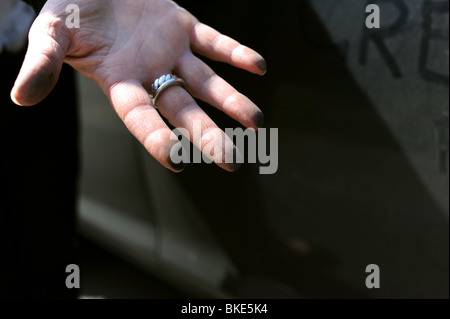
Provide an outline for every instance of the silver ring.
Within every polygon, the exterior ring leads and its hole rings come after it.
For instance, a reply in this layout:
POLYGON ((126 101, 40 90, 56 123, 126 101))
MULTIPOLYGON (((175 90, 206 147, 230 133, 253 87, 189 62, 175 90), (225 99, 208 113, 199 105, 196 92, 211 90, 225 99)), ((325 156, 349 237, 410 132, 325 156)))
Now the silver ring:
POLYGON ((157 101, 161 94, 168 88, 177 85, 183 87, 181 88, 185 88, 185 82, 181 79, 171 74, 166 74, 155 80, 151 87, 150 97, 152 98, 154 106, 156 106, 157 101))

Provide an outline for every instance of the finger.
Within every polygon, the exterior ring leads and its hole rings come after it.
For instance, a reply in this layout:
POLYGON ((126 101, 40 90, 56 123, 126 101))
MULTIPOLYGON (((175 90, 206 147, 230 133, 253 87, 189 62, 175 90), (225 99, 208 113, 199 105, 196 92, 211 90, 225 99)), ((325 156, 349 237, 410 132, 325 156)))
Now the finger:
POLYGON ((168 119, 171 124, 178 128, 182 128, 186 130, 192 143, 209 159, 225 170, 230 171, 234 171, 238 169, 240 165, 234 159, 240 156, 232 141, 211 119, 196 103, 189 93, 179 86, 174 86, 164 91, 158 100, 158 108, 163 116, 168 119))
POLYGON ((193 96, 202 100, 220 110, 246 127, 250 127, 256 130, 264 125, 264 115, 258 107, 244 95, 240 93, 223 79, 214 72, 211 68, 198 58, 189 52, 181 58, 176 70, 180 77, 184 79, 186 83, 186 88, 193 96))
POLYGON ((175 172, 178 172, 184 169, 185 164, 172 162, 170 154, 174 149, 181 146, 173 133, 164 122, 154 107, 146 90, 136 81, 125 81, 114 85, 109 90, 109 96, 111 103, 122 120, 128 129, 138 140, 154 158, 167 168, 175 172))
POLYGON ((43 100, 51 91, 54 87, 58 79, 66 53, 69 47, 69 37, 63 21, 57 21, 48 14, 42 14, 35 20, 29 34, 29 43, 27 52, 23 64, 11 93, 11 98, 17 105, 30 106, 36 104, 43 100))
POLYGON ((240 93, 219 76, 208 66, 202 61, 189 52, 181 58, 177 68, 177 73, 185 80, 187 90, 195 97, 200 99, 222 111, 245 126, 257 129, 262 127, 264 123, 264 116, 260 109, 251 101, 247 97, 240 93))
POLYGON ((228 63, 232 65, 246 70, 250 72, 262 75, 266 73, 267 67, 266 63, 263 57, 253 50, 241 44, 235 40, 218 32, 214 29, 202 23, 198 22, 193 28, 191 36, 191 47, 193 51, 214 60, 228 63))

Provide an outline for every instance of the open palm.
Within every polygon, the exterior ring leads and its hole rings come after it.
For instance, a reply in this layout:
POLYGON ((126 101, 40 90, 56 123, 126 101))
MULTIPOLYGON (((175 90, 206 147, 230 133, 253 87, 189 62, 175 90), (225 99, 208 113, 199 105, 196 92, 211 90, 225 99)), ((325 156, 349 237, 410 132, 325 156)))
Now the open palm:
MULTIPOLYGON (((185 128, 192 134, 194 122, 200 121, 203 128, 219 128, 195 102, 192 96, 200 99, 221 110, 245 126, 256 129, 262 126, 263 118, 261 111, 247 98, 214 73, 214 71, 192 53, 194 52, 215 60, 225 62, 257 74, 264 74, 266 68, 264 60, 259 54, 200 22, 188 12, 171 1, 163 0, 49 0, 35 21, 30 31, 28 52, 11 94, 13 100, 19 105, 32 106, 45 98, 54 87, 63 63, 67 63, 96 82, 109 98, 114 109, 130 131, 162 165, 174 171, 181 169, 170 160, 170 151, 176 141, 169 139, 172 133, 162 119, 161 114, 174 126, 185 128), (158 101, 158 111, 154 106, 148 93, 154 80, 167 73, 174 73, 186 82, 186 89, 177 86, 167 89, 158 101), (80 8, 81 16, 80 28, 69 28, 65 25, 68 14, 65 8, 70 4, 76 4, 80 8)), ((211 135, 205 136, 194 142, 201 149, 211 141, 211 135)), ((223 161, 217 164, 227 170, 233 171, 237 166, 223 161)))

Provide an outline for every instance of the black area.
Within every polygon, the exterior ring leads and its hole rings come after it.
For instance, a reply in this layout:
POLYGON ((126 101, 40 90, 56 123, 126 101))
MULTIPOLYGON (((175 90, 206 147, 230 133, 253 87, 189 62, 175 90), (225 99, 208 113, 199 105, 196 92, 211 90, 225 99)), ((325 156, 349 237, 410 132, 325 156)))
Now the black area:
POLYGON ((79 268, 80 266, 81 287, 80 292, 82 298, 128 299, 177 299, 192 298, 161 280, 110 253, 102 248, 84 239, 81 239, 80 259, 79 268))
POLYGON ((0 80, 0 181, 1 185, 0 200, 0 249, 1 253, 0 272, 0 298, 75 298, 74 292, 65 287, 65 266, 76 262, 75 250, 72 244, 74 235, 78 162, 77 141, 77 116, 74 71, 67 64, 63 67, 58 84, 46 99, 34 107, 23 107, 15 105, 10 98, 10 92, 23 61, 25 51, 18 54, 3 53, 0 57, 0 69, 2 73, 0 80))

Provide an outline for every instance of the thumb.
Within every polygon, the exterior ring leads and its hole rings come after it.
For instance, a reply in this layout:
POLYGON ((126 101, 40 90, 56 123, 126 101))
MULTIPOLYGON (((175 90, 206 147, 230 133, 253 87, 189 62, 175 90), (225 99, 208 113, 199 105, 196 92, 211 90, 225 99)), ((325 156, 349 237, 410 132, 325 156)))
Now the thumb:
POLYGON ((11 98, 17 105, 28 106, 35 105, 41 101, 52 91, 58 80, 62 65, 70 44, 68 30, 65 25, 64 21, 53 16, 49 13, 42 13, 35 21, 29 32, 29 40, 28 49, 22 67, 11 92, 11 98))

